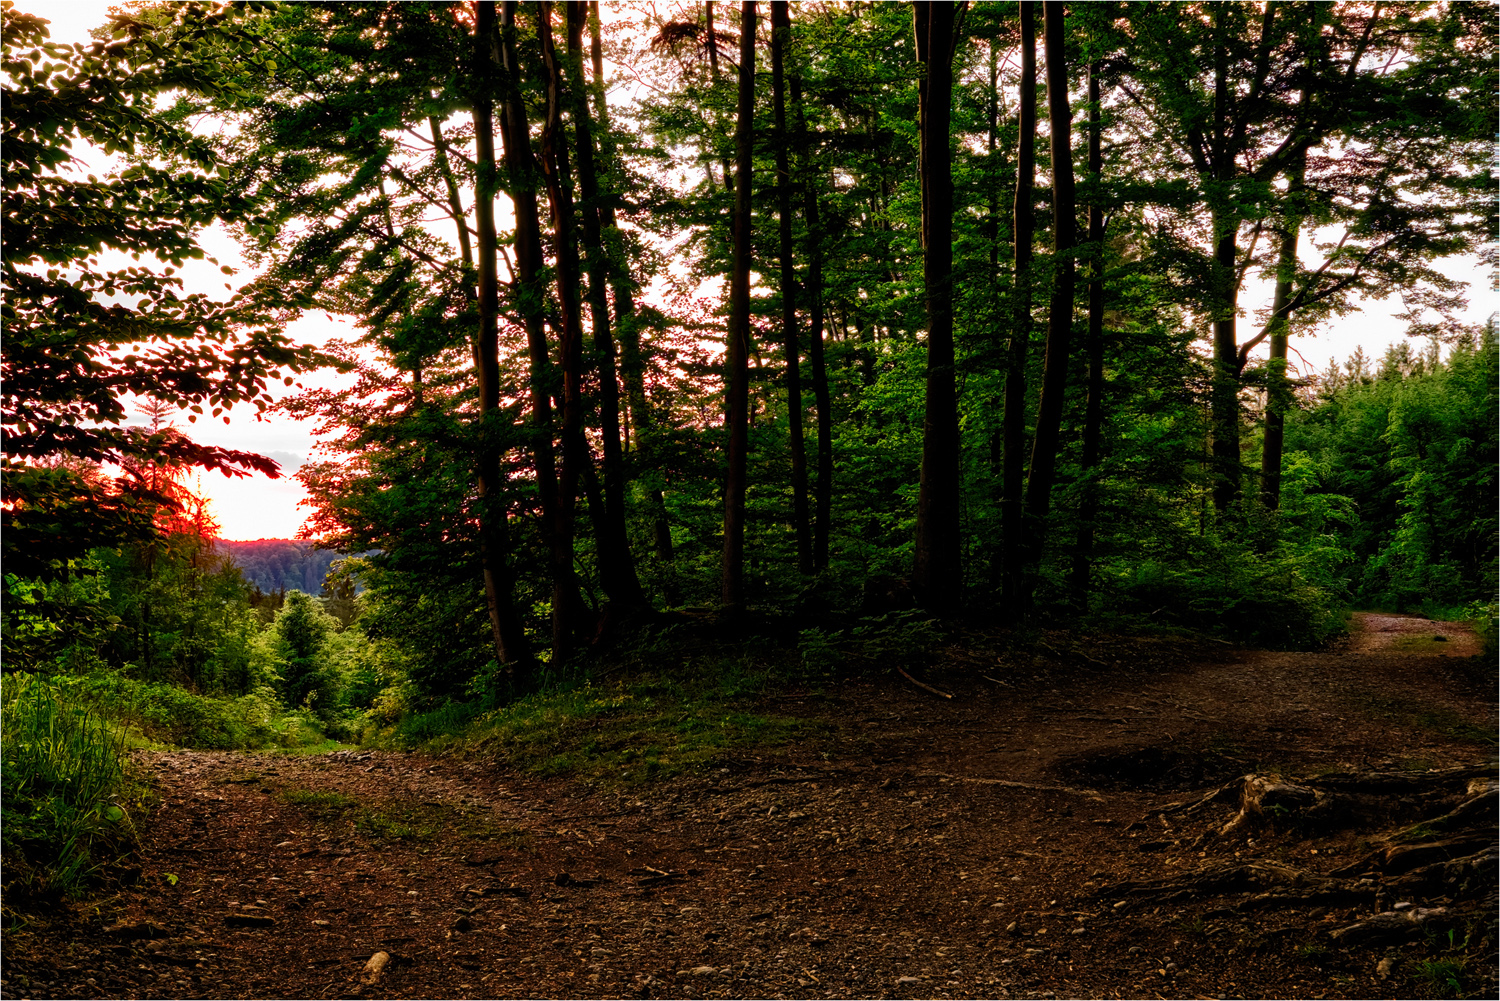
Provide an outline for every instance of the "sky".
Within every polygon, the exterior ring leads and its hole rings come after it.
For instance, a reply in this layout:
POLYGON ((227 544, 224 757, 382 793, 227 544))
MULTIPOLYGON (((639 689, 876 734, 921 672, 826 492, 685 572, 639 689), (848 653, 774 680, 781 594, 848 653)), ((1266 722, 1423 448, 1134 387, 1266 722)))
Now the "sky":
MULTIPOLYGON (((308 514, 300 505, 307 493, 292 475, 315 446, 312 423, 273 414, 258 420, 252 408, 243 405, 229 411, 230 422, 202 420, 188 424, 185 413, 178 423, 183 431, 202 443, 258 452, 280 461, 284 475, 275 481, 262 475, 230 480, 217 473, 205 473, 198 481, 200 492, 209 497, 224 539, 294 538, 308 514)), ((1362 347, 1368 357, 1380 358, 1389 346, 1404 338, 1405 325, 1391 315, 1403 308, 1398 300, 1365 303, 1361 311, 1337 318, 1316 331, 1300 333, 1292 339, 1292 367, 1301 374, 1316 374, 1362 347)), ((90 42, 89 29, 105 23, 111 3, 100 0, 19 0, 18 8, 48 19, 54 42, 90 42)), ((1477 259, 1468 257, 1440 261, 1436 268, 1453 278, 1470 283, 1467 322, 1482 323, 1500 306, 1477 259)), ((347 337, 357 333, 345 320, 322 313, 310 313, 289 325, 287 333, 300 343, 321 344, 333 337, 347 337)), ((235 287, 251 276, 231 238, 218 228, 203 233, 199 241, 210 256, 240 272, 228 281, 235 287)), ((1245 310, 1240 340, 1247 340, 1259 330, 1256 311, 1270 304, 1271 283, 1249 280, 1240 301, 1245 310)), ((181 270, 188 292, 224 293, 225 278, 214 265, 198 261, 181 270)), ((339 377, 328 373, 303 376, 304 385, 335 385, 339 377)), ((1303 239, 1304 263, 1314 262, 1303 239)), ((295 391, 279 387, 273 396, 295 391)))

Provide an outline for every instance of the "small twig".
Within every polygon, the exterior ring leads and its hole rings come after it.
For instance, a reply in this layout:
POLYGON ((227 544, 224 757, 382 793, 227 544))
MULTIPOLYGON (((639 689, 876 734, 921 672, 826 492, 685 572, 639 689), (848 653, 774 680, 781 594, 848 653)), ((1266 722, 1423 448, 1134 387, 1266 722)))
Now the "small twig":
POLYGON ((1009 687, 1009 683, 995 679, 986 675, 981 675, 982 678, 998 685, 1009 687))
POLYGON ((920 688, 946 699, 952 699, 953 695, 944 692, 938 689, 919 681, 902 669, 897 666, 896 670, 909 681, 920 688))
POLYGON ((821 981, 810 971, 803 967, 803 972, 810 978, 812 979, 814 983, 821 984, 821 981))

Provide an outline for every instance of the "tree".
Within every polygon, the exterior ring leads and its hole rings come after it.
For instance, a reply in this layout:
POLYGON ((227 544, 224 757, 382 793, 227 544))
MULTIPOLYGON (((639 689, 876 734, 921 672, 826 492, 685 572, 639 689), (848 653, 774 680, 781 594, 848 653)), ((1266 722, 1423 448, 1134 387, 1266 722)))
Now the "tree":
POLYGON ((750 274, 752 266, 751 200, 753 179, 754 89, 756 10, 755 0, 743 0, 741 7, 739 85, 735 135, 734 252, 730 286, 730 312, 725 355, 726 419, 728 467, 724 490, 723 552, 721 600, 726 609, 738 610, 744 603, 744 534, 747 454, 748 450, 748 357, 750 346, 750 274))
POLYGON ((1098 505, 1097 470, 1100 460, 1104 382, 1104 245, 1104 206, 1100 204, 1103 171, 1099 70, 1097 63, 1090 63, 1088 69, 1088 140, 1087 163, 1090 181, 1095 191, 1088 209, 1089 276, 1086 354, 1088 370, 1086 410, 1083 431, 1081 466, 1085 481, 1074 561, 1072 585, 1080 611, 1087 611, 1093 542, 1098 505))
POLYGON ((813 543, 809 518, 807 470, 803 424, 797 310, 797 288, 793 255, 792 184, 789 162, 789 135, 786 121, 784 60, 791 33, 789 6, 786 0, 773 0, 771 7, 771 46, 777 203, 778 207, 778 257, 788 421, 792 456, 793 524, 796 538, 799 570, 804 574, 812 574, 814 567, 813 543))
POLYGON ((1071 118, 1064 40, 1064 15, 1060 3, 1044 4, 1045 50, 1051 157, 1053 209, 1053 289, 1049 305, 1048 331, 1040 402, 1027 481, 1025 521, 1027 564, 1039 562, 1047 537, 1047 524, 1060 441, 1072 328, 1076 270, 1075 217, 1076 206, 1071 143, 1071 118))
POLYGON ((308 706, 321 718, 328 719, 336 706, 337 687, 324 654, 333 626, 332 620, 311 597, 299 591, 288 593, 283 609, 278 613, 273 627, 274 643, 280 676, 279 693, 290 707, 308 706))
POLYGON ((483 83, 493 65, 496 27, 493 4, 479 4, 476 9, 474 78, 480 84, 473 99, 477 162, 475 213, 478 295, 478 320, 474 338, 474 354, 479 402, 478 421, 481 439, 477 464, 479 531, 483 579, 497 662, 516 665, 523 673, 531 660, 524 629, 515 609, 509 561, 509 531, 500 498, 501 478, 499 450, 492 441, 498 436, 490 426, 505 418, 500 409, 499 340, 498 330, 499 314, 497 252, 498 241, 493 204, 498 175, 494 146, 493 98, 483 83))
POLYGON ((123 463, 138 459, 222 472, 226 476, 279 475, 276 462, 253 453, 198 444, 171 427, 148 431, 124 425, 131 396, 209 416, 218 417, 234 405, 269 406, 268 382, 313 367, 316 355, 294 347, 280 332, 279 309, 284 305, 273 286, 254 284, 221 302, 200 293, 183 296, 178 268, 205 255, 194 239, 212 221, 246 219, 255 206, 229 192, 211 147, 156 110, 157 95, 176 87, 212 91, 217 85, 194 72, 189 47, 209 39, 235 44, 224 14, 183 7, 175 34, 160 42, 148 26, 122 15, 117 40, 80 49, 50 42, 43 19, 21 13, 4 3, 4 216, 1 231, 5 329, 0 418, 5 434, 4 549, 9 570, 29 575, 54 573, 92 547, 155 536, 155 510, 174 500, 128 477, 81 477, 60 460, 71 456, 94 463, 123 463), (131 166, 98 177, 84 174, 68 150, 77 141, 132 158, 131 166), (161 268, 101 264, 117 253, 155 260, 161 268), (153 155, 173 156, 182 167, 158 166, 153 155))
POLYGON ((951 4, 916 4, 914 8, 917 57, 926 70, 919 84, 919 166, 922 212, 923 283, 927 320, 927 362, 922 459, 917 516, 913 588, 924 607, 947 615, 957 610, 963 592, 960 535, 960 445, 953 335, 952 242, 953 193, 950 125, 953 60, 967 3, 951 4))
POLYGON ((1017 163, 1012 223, 1013 243, 1013 305, 1005 381, 1003 460, 1001 492, 1002 538, 1001 557, 1004 602, 1014 611, 1024 606, 1025 539, 1024 512, 1027 405, 1027 369, 1032 326, 1032 261, 1035 232, 1036 63, 1035 3, 1025 0, 1019 4, 1021 69, 1018 87, 1018 120, 1017 163))

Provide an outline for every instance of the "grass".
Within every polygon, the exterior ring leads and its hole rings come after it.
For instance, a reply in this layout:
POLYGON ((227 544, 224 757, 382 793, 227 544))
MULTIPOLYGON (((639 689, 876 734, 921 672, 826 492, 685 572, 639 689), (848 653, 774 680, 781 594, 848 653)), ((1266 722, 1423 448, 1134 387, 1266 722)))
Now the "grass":
POLYGON ((0 694, 0 731, 3 735, 3 847, 6 886, 76 895, 85 889, 89 877, 127 846, 133 835, 128 808, 141 789, 128 769, 124 740, 94 710, 74 704, 54 685, 40 677, 18 673, 5 676, 0 694))
POLYGON ((455 707, 392 727, 378 741, 431 750, 453 749, 498 756, 513 767, 546 776, 572 776, 611 785, 632 785, 717 766, 736 753, 751 749, 767 749, 832 733, 826 723, 764 711, 762 697, 771 685, 770 672, 754 670, 745 660, 705 659, 666 676, 649 671, 609 683, 584 680, 523 698, 513 704, 481 713, 455 711, 455 707))
POLYGON ((1422 985, 1433 995, 1443 998, 1461 998, 1465 996, 1464 972, 1465 961, 1444 958, 1418 961, 1412 964, 1410 976, 1412 980, 1422 985))
POLYGON ((281 789, 277 795, 284 801, 299 808, 315 819, 338 816, 345 810, 358 806, 358 799, 335 792, 321 792, 298 788, 281 789))
POLYGON ((518 828, 498 823, 488 814, 447 804, 396 800, 365 806, 356 798, 335 791, 320 791, 293 787, 278 789, 277 796, 285 802, 299 809, 315 822, 334 823, 348 822, 356 832, 381 842, 432 842, 440 837, 510 842, 517 847, 524 847, 525 833, 518 828))

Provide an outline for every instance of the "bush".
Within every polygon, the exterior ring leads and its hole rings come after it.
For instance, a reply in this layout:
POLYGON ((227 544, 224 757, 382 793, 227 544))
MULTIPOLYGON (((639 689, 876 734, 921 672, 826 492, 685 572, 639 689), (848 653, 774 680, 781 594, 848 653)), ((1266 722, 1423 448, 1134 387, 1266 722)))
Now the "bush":
POLYGON ((1224 636, 1252 645, 1276 649, 1309 649, 1322 645, 1343 630, 1344 619, 1338 601, 1343 595, 1339 571, 1346 554, 1335 548, 1280 549, 1268 555, 1257 554, 1210 536, 1193 540, 1183 558, 1154 557, 1115 570, 1117 587, 1111 599, 1118 604, 1113 610, 1161 623, 1224 636))
POLYGON ((1492 602, 1476 602, 1466 607, 1464 617, 1471 622, 1481 642, 1482 659, 1492 666, 1500 654, 1500 603, 1492 602))
POLYGON ((0 702, 0 731, 3 735, 3 827, 6 885, 76 894, 103 861, 101 855, 124 847, 132 832, 125 804, 132 788, 121 737, 107 726, 95 711, 73 704, 59 688, 34 675, 16 673, 5 676, 0 702))
POLYGON ((301 746, 324 739, 317 725, 289 722, 290 717, 272 690, 263 687, 235 700, 202 696, 169 684, 139 682, 109 672, 53 680, 71 701, 89 706, 102 717, 123 724, 150 741, 198 749, 222 750, 284 746, 301 746))

